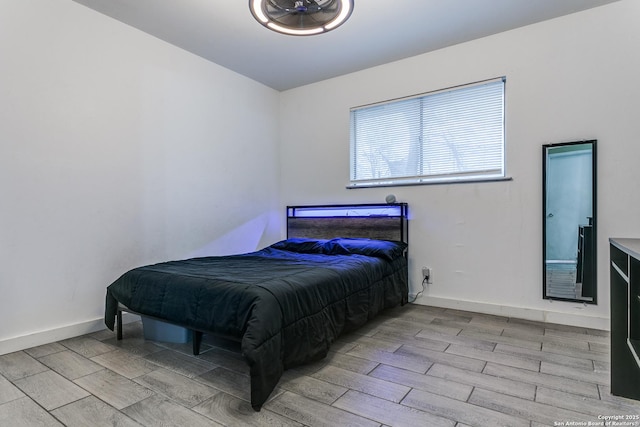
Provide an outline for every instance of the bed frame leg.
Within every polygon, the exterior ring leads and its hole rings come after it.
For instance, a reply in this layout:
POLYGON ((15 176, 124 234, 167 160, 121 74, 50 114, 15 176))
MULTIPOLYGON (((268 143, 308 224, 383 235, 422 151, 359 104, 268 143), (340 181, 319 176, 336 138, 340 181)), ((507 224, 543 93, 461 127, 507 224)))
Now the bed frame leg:
POLYGON ((193 354, 195 355, 199 355, 200 350, 200 346, 202 339, 203 332, 194 330, 193 333, 193 354))
POLYGON ((117 310, 117 340, 122 340, 122 310, 117 310))

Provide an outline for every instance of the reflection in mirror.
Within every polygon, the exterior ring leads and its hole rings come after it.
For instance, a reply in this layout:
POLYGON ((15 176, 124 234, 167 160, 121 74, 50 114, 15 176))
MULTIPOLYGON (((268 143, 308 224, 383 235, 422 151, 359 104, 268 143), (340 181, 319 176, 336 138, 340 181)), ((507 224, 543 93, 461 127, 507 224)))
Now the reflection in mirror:
POLYGON ((543 258, 544 262, 543 287, 543 298, 570 301, 577 301, 595 304, 597 295, 596 272, 596 196, 595 188, 596 167, 596 140, 543 145, 543 258))

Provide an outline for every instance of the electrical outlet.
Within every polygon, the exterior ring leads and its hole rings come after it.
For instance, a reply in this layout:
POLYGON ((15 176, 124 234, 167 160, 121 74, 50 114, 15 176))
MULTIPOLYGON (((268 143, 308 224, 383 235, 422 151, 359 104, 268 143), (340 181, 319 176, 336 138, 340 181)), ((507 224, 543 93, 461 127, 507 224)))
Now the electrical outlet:
POLYGON ((426 280, 427 285, 432 283, 432 269, 429 267, 423 267, 422 270, 423 280, 426 280))

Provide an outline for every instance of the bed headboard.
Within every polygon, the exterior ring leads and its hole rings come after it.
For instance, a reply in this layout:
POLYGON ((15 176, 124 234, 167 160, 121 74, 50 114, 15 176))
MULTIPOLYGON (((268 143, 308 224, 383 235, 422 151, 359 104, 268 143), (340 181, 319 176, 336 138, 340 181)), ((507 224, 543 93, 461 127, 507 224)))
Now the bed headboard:
POLYGON ((354 237, 400 241, 408 243, 408 203, 392 203, 388 204, 321 205, 299 206, 287 206, 287 238, 305 238, 328 239, 339 237, 354 237))

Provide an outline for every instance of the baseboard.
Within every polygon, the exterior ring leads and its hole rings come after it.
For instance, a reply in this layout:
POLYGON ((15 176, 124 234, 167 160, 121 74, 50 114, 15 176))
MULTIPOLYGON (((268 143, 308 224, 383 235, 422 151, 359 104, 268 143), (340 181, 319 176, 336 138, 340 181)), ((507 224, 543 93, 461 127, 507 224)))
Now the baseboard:
MULTIPOLYGON (((447 308, 535 321, 568 325, 603 330, 609 330, 610 324, 609 318, 594 316, 582 315, 553 311, 507 306, 485 303, 428 296, 421 296, 413 303, 443 308, 447 308)), ((7 339, 0 341, 0 355, 6 354, 58 341, 75 337, 105 329, 103 317, 97 319, 7 339)), ((129 323, 141 320, 139 316, 129 313, 123 313, 123 323, 129 323)), ((410 295, 410 301, 416 296, 410 295)))
MULTIPOLYGON (((413 303, 443 308, 447 308, 486 314, 502 316, 535 321, 604 330, 610 330, 610 321, 608 317, 604 317, 575 314, 555 311, 516 307, 494 304, 437 297, 427 296, 421 296, 413 303)), ((411 301, 415 296, 410 296, 411 301)))
MULTIPOLYGON (((51 329, 30 334, 7 339, 0 341, 0 355, 6 354, 62 340, 71 338, 106 329, 103 317, 97 319, 57 328, 51 329)), ((123 323, 128 323, 140 320, 139 316, 128 313, 123 313, 123 323)))

